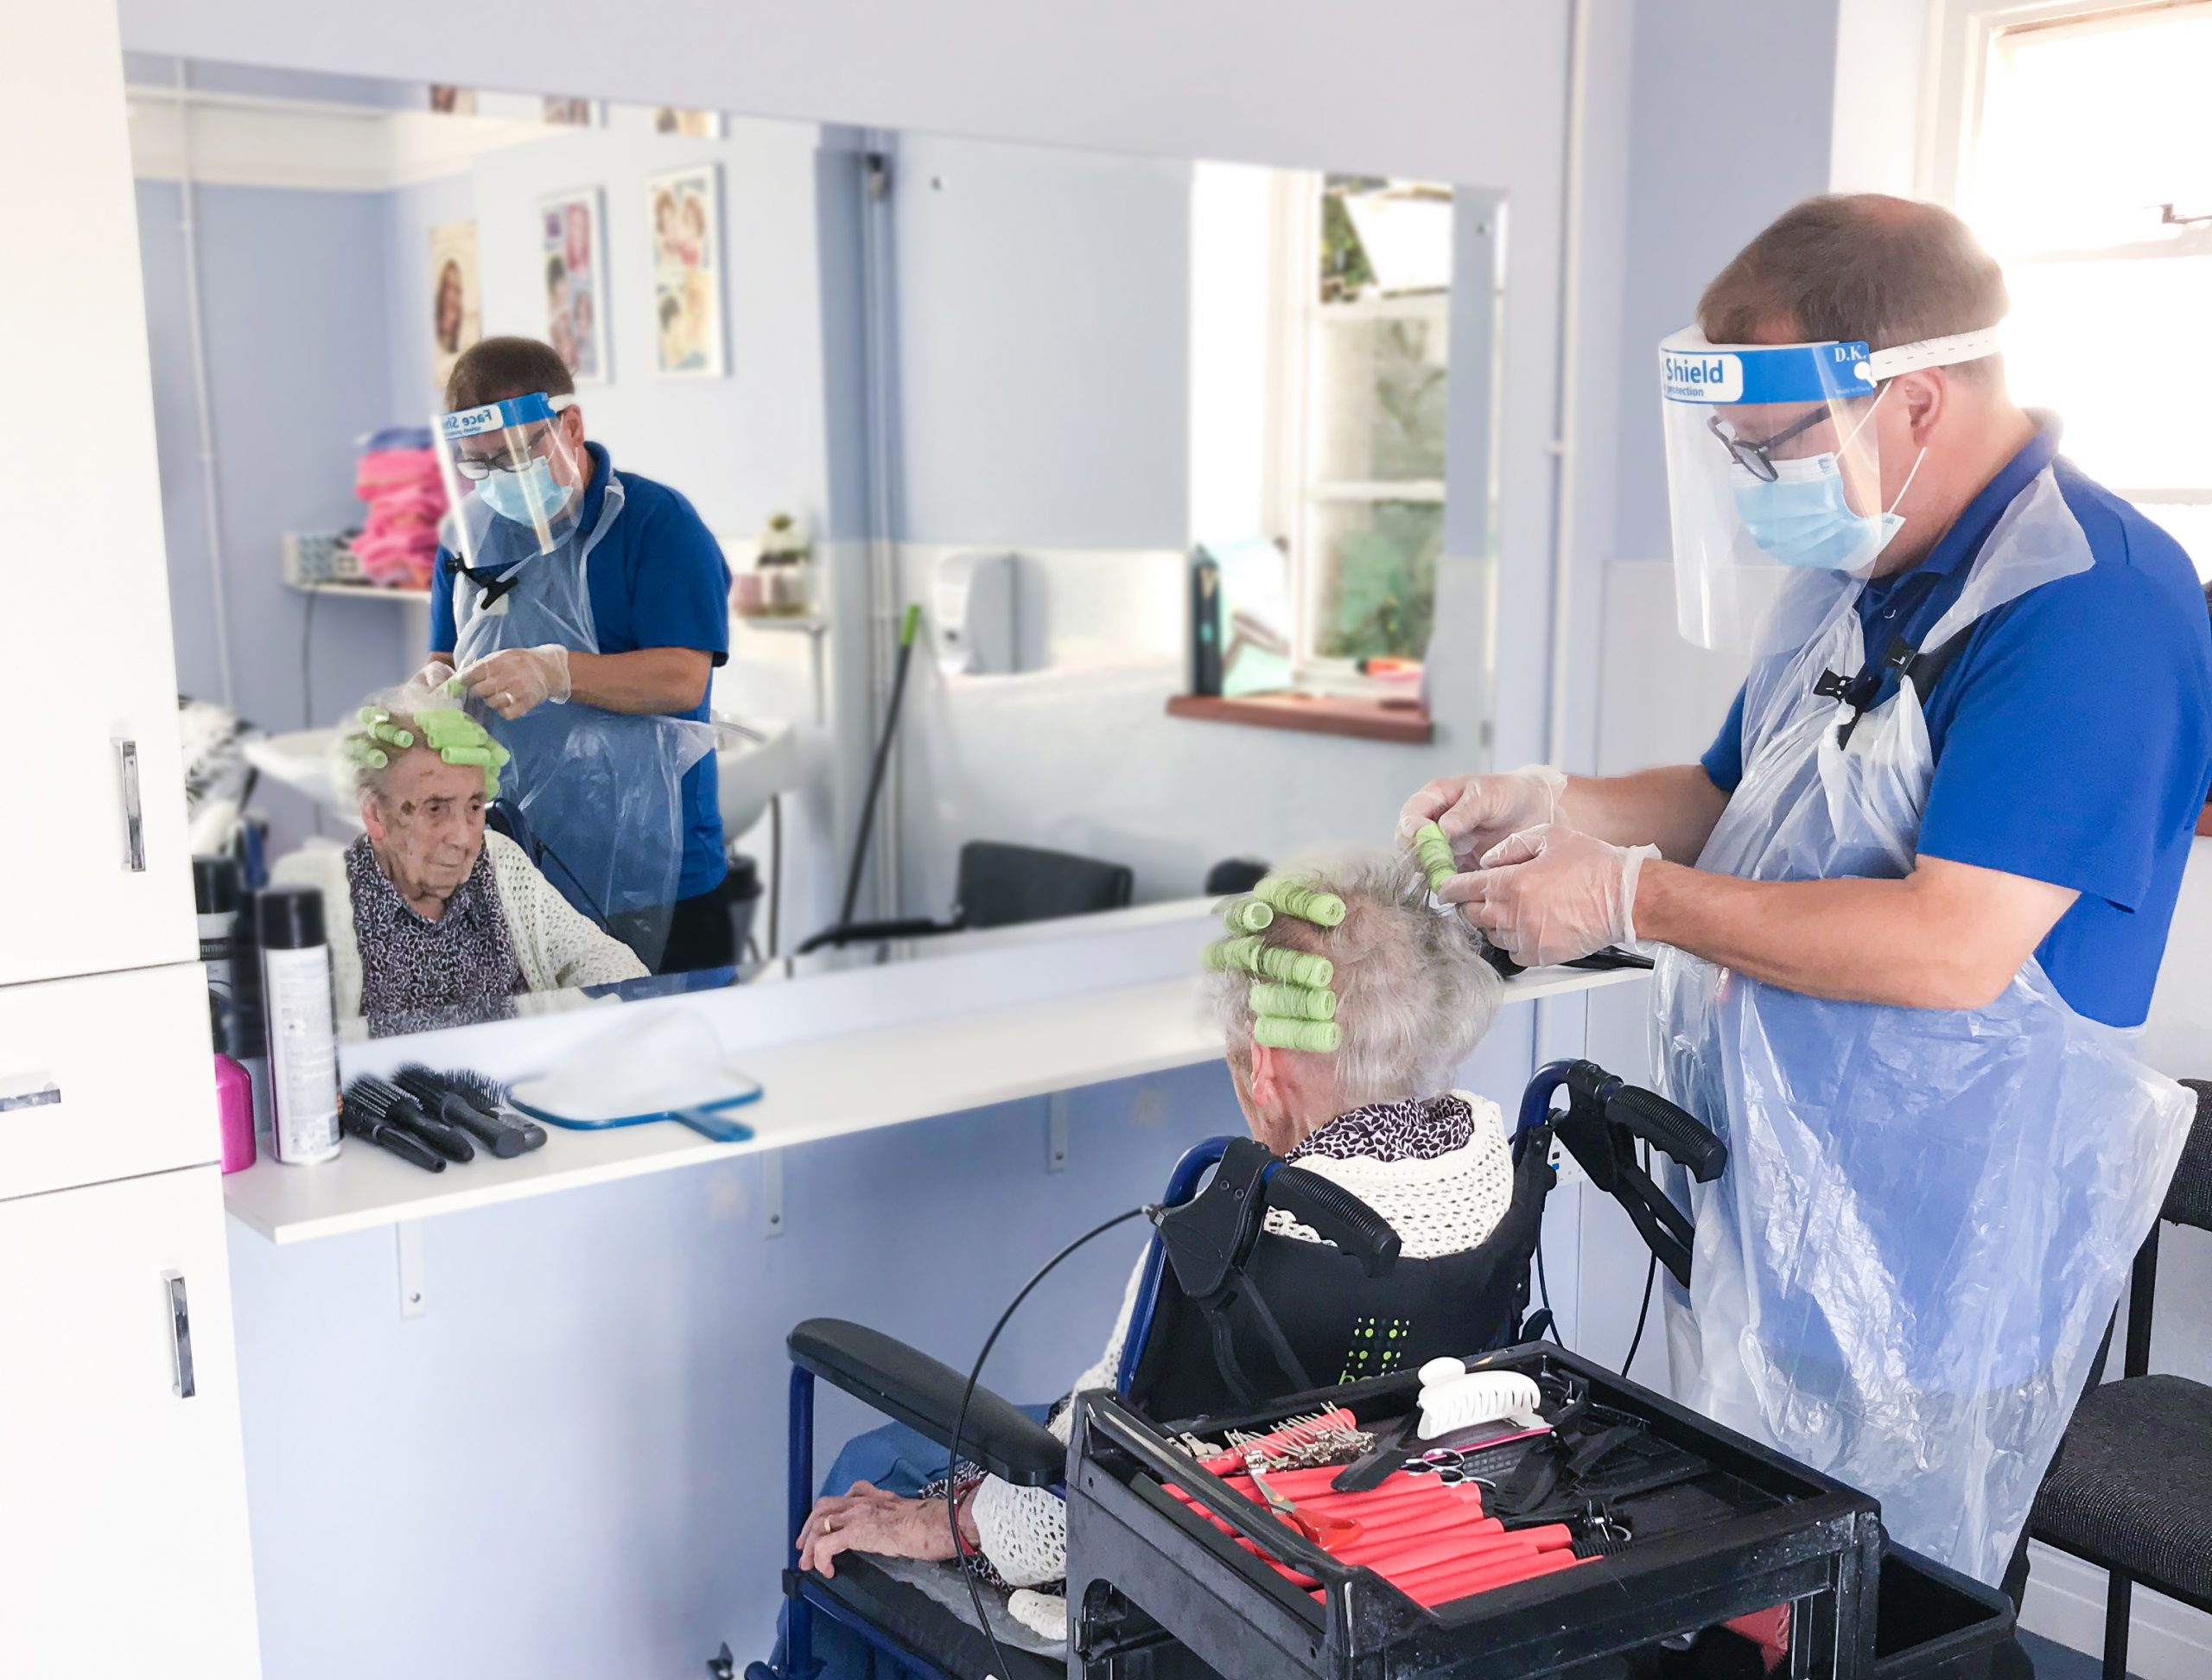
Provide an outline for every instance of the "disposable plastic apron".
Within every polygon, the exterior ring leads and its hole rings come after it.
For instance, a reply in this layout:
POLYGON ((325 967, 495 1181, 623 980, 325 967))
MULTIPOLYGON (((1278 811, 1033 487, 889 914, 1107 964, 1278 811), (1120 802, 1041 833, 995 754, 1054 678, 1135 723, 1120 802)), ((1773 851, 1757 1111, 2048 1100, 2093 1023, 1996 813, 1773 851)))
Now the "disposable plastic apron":
MULTIPOLYGON (((515 755, 511 773, 539 868, 578 910, 604 926, 613 921, 649 964, 657 960, 682 868, 684 834, 682 777, 712 741, 705 725, 664 716, 619 714, 573 701, 540 705, 515 721, 487 712, 482 722, 515 755)), ((620 480, 609 473, 596 523, 550 554, 538 554, 530 531, 517 525, 512 587, 487 590, 466 576, 453 578, 457 670, 502 650, 556 643, 582 653, 600 652, 588 581, 592 553, 621 514, 626 498, 620 480)), ((501 567, 507 557, 485 556, 478 571, 501 567)))
MULTIPOLYGON (((1891 1536, 1992 1585, 1999 1583, 2180 1153, 2194 1105, 2183 1089, 2139 1062, 2130 1034, 2088 1020, 2069 1008, 2032 958, 1988 1009, 1944 1011, 1827 1002, 1767 985, 1668 947, 1657 960, 1656 1056, 1662 1088, 1728 1142, 1729 1170, 1712 1186, 1684 1187, 1697 1225, 1688 1300, 1669 1299, 1669 1340, 1678 1393, 1711 1416, 1877 1496, 1891 1536)), ((1865 663, 1855 582, 1808 577, 1787 607, 1816 609, 1818 629, 1756 665, 1745 690, 1743 779, 1700 858, 1700 868, 1760 881, 1903 876, 1911 869, 1933 763, 1920 697, 1910 683, 1837 740, 1850 707, 1814 691, 1823 671, 1853 676, 1865 663)), ((2047 468, 2012 502, 1986 544, 1958 602, 1922 640, 1929 649, 2031 588, 2088 569, 2090 551, 2047 468)))

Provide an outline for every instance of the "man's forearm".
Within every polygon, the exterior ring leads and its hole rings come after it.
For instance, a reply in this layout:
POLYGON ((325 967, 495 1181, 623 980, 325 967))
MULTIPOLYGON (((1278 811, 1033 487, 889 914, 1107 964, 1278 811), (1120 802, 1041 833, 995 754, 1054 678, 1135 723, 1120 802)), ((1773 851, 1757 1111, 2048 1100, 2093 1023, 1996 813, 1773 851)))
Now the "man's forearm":
POLYGON ((1728 801, 1699 765, 1662 767, 1615 778, 1569 778, 1559 818, 1570 827, 1618 845, 1657 844, 1666 859, 1682 863, 1694 862, 1728 801))
POLYGON ((651 648, 615 654, 594 654, 572 651, 568 657, 572 700, 613 711, 634 714, 680 713, 695 708, 704 698, 712 671, 712 656, 697 649, 651 648))
MULTIPOLYGON (((1921 874, 1894 880, 1848 877, 1824 881, 1757 881, 1652 860, 1641 869, 1632 912, 1637 938, 1669 944, 1758 980, 1821 998, 1932 1009, 1979 1009, 1991 1002, 2024 958, 2008 948, 1995 948, 1971 905, 1929 890, 1921 874)), ((2061 892, 2058 910, 2071 898, 2061 892)))

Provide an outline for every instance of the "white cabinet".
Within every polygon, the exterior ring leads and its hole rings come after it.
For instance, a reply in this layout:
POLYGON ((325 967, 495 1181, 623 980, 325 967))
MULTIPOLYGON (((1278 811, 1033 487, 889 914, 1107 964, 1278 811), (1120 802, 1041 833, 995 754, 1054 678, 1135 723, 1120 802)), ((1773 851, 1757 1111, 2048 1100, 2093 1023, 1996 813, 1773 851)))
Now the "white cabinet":
POLYGON ((0 222, 18 259, 0 265, 0 334, 7 373, 0 428, 0 1676, 75 1680, 159 1673, 196 1680, 254 1680, 259 1670, 219 1173, 208 1161, 213 1144, 207 1005, 192 918, 164 550, 117 11, 105 0, 34 8, 0 0, 10 23, 0 70, 0 222))
POLYGON ((195 963, 0 988, 0 1221, 8 1218, 6 1199, 218 1161, 220 1156, 204 969, 195 963))
POLYGON ((0 983, 192 960, 195 953, 177 732, 175 683, 136 217, 114 5, 95 1, 43 8, 0 54, 0 156, 16 161, 0 179, 0 223, 20 256, 0 273, 0 334, 6 345, 7 401, 0 404, 0 493, 9 510, 0 547, 0 983))
POLYGON ((157 1673, 203 1680, 251 1680, 259 1673, 219 1172, 210 1166, 0 1203, 0 1675, 92 1680, 157 1673), (181 1301, 182 1333, 171 1315, 171 1289, 181 1301))

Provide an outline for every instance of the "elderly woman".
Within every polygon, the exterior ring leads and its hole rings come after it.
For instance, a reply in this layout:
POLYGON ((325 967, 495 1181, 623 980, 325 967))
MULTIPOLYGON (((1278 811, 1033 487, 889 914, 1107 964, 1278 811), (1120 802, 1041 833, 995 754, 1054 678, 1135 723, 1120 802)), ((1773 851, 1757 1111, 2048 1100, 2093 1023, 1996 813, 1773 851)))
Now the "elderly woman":
MULTIPOLYGON (((1425 877, 1409 856, 1363 849, 1311 859, 1284 872, 1296 882, 1342 898, 1345 914, 1334 927, 1278 916, 1262 941, 1322 955, 1333 964, 1338 1047, 1332 1052, 1274 1047, 1253 1005, 1262 977, 1232 965, 1211 979, 1236 1098, 1252 1135, 1281 1157, 1350 1189, 1397 1230, 1408 1259, 1457 1254, 1478 1247, 1499 1223, 1512 1201, 1514 1171, 1505 1121, 1495 1103, 1450 1089, 1452 1078, 1484 1034, 1502 990, 1457 918, 1433 905, 1425 877)), ((942 1499, 902 1497, 864 1481, 817 1502, 800 1536, 801 1567, 834 1575, 836 1556, 849 1550, 899 1557, 947 1560, 955 1551, 942 1499)), ((1007 1587, 1035 1588, 1062 1580, 1066 1561, 1065 1505, 1050 1489, 1024 1488, 981 1476, 960 1497, 958 1519, 968 1543, 1007 1587)), ((1114 1386, 1141 1272, 1139 1264, 1101 1359, 1075 1380, 1074 1390, 1114 1386)), ((1025 1621, 1048 1627, 1065 1607, 1029 1595, 1014 1606, 1025 1621)), ((1317 1235, 1271 1212, 1270 1231, 1315 1242, 1317 1235)), ((1065 1440, 1072 1413, 1063 1402, 1050 1426, 1065 1440)))
POLYGON ((303 850, 277 862, 271 876, 281 883, 316 887, 327 906, 337 1011, 380 1019, 435 1018, 442 1012, 521 993, 635 978, 648 972, 632 951, 575 910, 515 843, 485 825, 502 756, 483 729, 455 705, 410 688, 400 701, 410 711, 365 708, 361 726, 345 739, 365 833, 346 849, 303 850))

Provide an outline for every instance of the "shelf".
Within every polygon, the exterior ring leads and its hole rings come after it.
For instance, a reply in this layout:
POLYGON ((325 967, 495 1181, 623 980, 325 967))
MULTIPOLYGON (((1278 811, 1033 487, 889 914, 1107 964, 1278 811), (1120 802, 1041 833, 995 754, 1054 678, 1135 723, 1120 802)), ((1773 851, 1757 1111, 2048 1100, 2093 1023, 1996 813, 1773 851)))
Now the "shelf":
POLYGON ((1414 697, 1314 694, 1292 691, 1234 697, 1179 695, 1168 697, 1166 714, 1180 718, 1411 745, 1428 744, 1433 738, 1433 722, 1427 709, 1414 697))
POLYGON ((324 582, 305 584, 288 582, 287 587, 298 592, 327 596, 428 603, 431 592, 426 588, 391 587, 334 582, 324 582))
POLYGON ((825 633, 830 627, 827 618, 810 615, 747 615, 732 613, 731 621, 751 631, 798 633, 818 636, 825 633))
MULTIPOLYGON (((718 1144, 673 1123, 590 1132, 552 1130, 546 1146, 509 1161, 487 1156, 434 1175, 353 1139, 333 1161, 314 1167, 286 1166, 267 1159, 223 1180, 229 1214, 275 1243, 289 1244, 527 1199, 1215 1060, 1223 1055, 1220 1032, 1207 1011, 1203 978, 1190 976, 871 1028, 742 1051, 736 1059, 763 1085, 764 1096, 740 1113, 756 1136, 746 1143, 718 1144)), ((1504 1002, 1513 1004, 1647 978, 1645 970, 1533 970, 1506 982, 1504 1002)), ((928 964, 913 967, 926 983, 928 964)))

